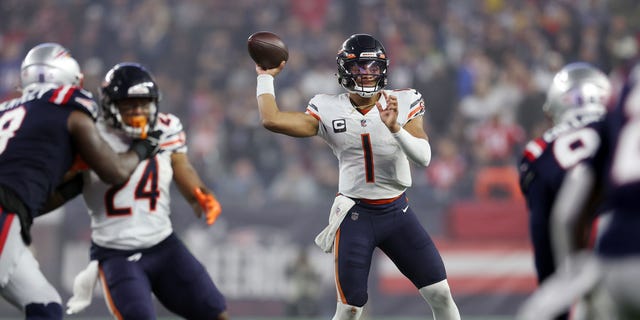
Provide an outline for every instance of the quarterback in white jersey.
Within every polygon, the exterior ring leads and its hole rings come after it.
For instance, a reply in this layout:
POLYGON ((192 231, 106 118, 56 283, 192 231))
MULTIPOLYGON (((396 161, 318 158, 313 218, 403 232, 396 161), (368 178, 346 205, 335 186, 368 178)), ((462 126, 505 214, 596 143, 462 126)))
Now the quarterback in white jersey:
POLYGON ((415 215, 404 193, 411 186, 410 161, 426 167, 432 157, 427 135, 423 128, 424 103, 421 95, 415 90, 383 90, 387 83, 387 69, 389 61, 384 48, 378 40, 368 34, 354 34, 345 41, 337 55, 338 81, 348 92, 336 95, 319 94, 312 98, 305 112, 280 112, 275 99, 274 78, 286 66, 284 61, 276 68, 265 70, 256 64, 257 80, 257 100, 263 126, 271 131, 295 137, 319 136, 325 140, 339 160, 339 180, 338 193, 331 210, 329 224, 316 238, 316 242, 325 252, 334 252, 337 305, 333 320, 358 320, 367 301, 367 280, 374 250, 379 247, 415 286, 429 304, 436 319, 460 319, 460 314, 450 292, 442 259, 432 240, 415 215))
MULTIPOLYGON (((409 161, 394 137, 384 123, 380 121, 380 113, 376 108, 372 108, 364 114, 354 107, 347 93, 338 95, 328 95, 324 94, 316 95, 309 103, 306 113, 320 121, 317 134, 323 138, 330 146, 339 161, 339 185, 338 192, 350 198, 385 199, 397 197, 405 191, 412 184, 409 161)), ((398 125, 402 127, 411 120, 424 115, 424 103, 422 97, 417 91, 410 89, 405 90, 383 91, 385 96, 395 96, 397 100, 398 125)), ((387 102, 385 98, 379 101, 383 110, 387 108, 387 102)))
POLYGON ((89 305, 96 279, 100 276, 108 307, 117 319, 156 319, 151 292, 169 310, 186 319, 227 319, 226 307, 223 295, 217 289, 203 265, 190 253, 173 231, 170 216, 170 186, 173 180, 185 198, 192 206, 198 216, 205 215, 208 224, 213 224, 221 209, 219 203, 206 187, 186 156, 187 147, 185 134, 180 120, 175 115, 158 113, 159 91, 150 73, 138 63, 120 63, 112 68, 107 74, 101 90, 101 101, 104 117, 98 125, 101 134, 115 151, 127 150, 132 141, 146 135, 148 130, 163 132, 159 139, 160 151, 153 157, 141 162, 127 181, 119 186, 102 183, 93 172, 85 171, 82 181, 82 192, 90 214, 92 232, 91 263, 74 281, 74 295, 67 304, 67 313, 78 313, 89 305))

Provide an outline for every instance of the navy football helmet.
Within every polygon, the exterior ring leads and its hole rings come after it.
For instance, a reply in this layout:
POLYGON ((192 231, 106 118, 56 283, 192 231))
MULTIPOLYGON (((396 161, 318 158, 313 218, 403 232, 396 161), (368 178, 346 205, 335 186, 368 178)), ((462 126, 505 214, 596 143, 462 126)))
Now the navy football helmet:
POLYGON ((108 71, 102 84, 100 101, 104 116, 108 123, 115 128, 120 129, 127 133, 130 137, 139 138, 142 134, 154 129, 157 118, 158 110, 158 106, 161 96, 158 86, 150 73, 141 64, 125 62, 116 65, 108 71), (116 104, 117 101, 133 98, 151 98, 149 118, 144 126, 133 126, 124 122, 119 109, 116 104))
POLYGON ((372 96, 384 88, 387 84, 387 70, 389 63, 384 47, 378 40, 367 34, 354 34, 345 41, 337 55, 338 75, 338 81, 348 92, 357 94, 363 97, 367 98, 372 96))

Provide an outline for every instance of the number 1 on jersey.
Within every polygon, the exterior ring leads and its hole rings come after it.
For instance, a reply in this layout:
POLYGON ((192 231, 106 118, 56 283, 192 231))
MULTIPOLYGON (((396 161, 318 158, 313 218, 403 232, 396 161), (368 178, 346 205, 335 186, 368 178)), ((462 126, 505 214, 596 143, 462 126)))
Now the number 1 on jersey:
POLYGON ((367 134, 361 134, 362 145, 364 153, 365 175, 367 183, 374 183, 375 181, 373 155, 370 136, 367 132, 367 134))

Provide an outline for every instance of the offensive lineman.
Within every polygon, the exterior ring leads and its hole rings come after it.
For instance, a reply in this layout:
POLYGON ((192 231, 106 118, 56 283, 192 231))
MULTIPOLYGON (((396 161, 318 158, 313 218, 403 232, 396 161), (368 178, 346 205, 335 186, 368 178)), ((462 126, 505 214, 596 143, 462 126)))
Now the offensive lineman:
POLYGON ((367 299, 367 282, 374 249, 379 247, 412 282, 432 308, 434 318, 441 320, 460 319, 459 311, 451 295, 442 258, 427 232, 420 224, 405 196, 405 191, 411 184, 409 159, 418 165, 427 166, 431 158, 430 146, 423 128, 424 103, 421 94, 412 89, 398 90, 383 90, 387 83, 387 69, 389 61, 384 48, 378 40, 368 34, 355 34, 348 38, 337 55, 338 81, 349 92, 337 95, 319 94, 312 98, 305 112, 281 112, 276 103, 273 83, 274 77, 284 68, 285 62, 276 68, 264 70, 256 64, 257 80, 257 100, 263 126, 271 131, 295 137, 319 136, 327 142, 339 160, 339 192, 331 211, 330 225, 315 241, 327 252, 334 251, 338 302, 333 320, 359 319, 367 299))

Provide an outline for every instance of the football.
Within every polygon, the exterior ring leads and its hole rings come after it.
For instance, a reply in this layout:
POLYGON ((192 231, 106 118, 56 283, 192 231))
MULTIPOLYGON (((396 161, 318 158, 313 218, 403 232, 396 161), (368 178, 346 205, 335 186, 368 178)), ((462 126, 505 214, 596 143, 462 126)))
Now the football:
POLYGON ((288 49, 286 45, 279 36, 271 32, 265 31, 253 33, 248 39, 248 51, 252 59, 261 67, 266 70, 279 66, 282 61, 288 61, 288 49))

